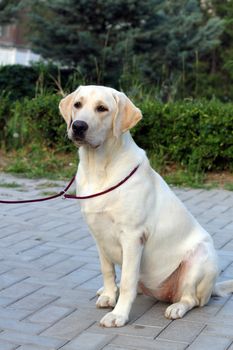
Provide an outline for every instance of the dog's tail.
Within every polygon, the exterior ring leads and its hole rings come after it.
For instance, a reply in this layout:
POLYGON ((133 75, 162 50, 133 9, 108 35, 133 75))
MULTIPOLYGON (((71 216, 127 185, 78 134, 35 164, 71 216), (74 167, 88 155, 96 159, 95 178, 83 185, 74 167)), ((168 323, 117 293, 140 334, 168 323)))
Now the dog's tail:
POLYGON ((229 281, 220 282, 215 284, 212 294, 212 296, 217 296, 224 297, 232 293, 233 293, 233 280, 227 280, 229 281))

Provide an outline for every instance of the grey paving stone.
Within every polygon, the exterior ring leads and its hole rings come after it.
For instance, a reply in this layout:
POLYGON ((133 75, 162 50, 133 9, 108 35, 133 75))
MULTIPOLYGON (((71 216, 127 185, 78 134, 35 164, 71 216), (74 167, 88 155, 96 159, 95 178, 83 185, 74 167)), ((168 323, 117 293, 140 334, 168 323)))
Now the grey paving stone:
POLYGON ((8 234, 4 233, 3 236, 4 234, 3 238, 1 238, 0 242, 0 246, 3 247, 10 247, 14 244, 20 243, 30 238, 30 233, 24 231, 24 233, 14 232, 16 233, 8 234))
POLYGON ((42 257, 49 255, 52 252, 56 250, 54 249, 49 247, 43 246, 42 244, 35 247, 35 246, 29 249, 27 249, 21 252, 23 262, 24 261, 28 261, 28 262, 36 260, 41 258, 42 257))
POLYGON ((219 265, 221 272, 222 273, 226 271, 229 266, 231 266, 231 265, 233 261, 233 256, 231 255, 223 255, 219 256, 219 265))
POLYGON ((124 346, 128 346, 132 349, 149 350, 182 350, 187 348, 188 343, 181 343, 173 341, 154 339, 146 339, 143 337, 138 337, 130 336, 120 335, 116 337, 111 341, 110 345, 115 344, 113 345, 124 346))
MULTIPOLYGON (((0 311, 0 317, 4 320, 8 319, 15 320, 21 320, 28 316, 31 312, 27 310, 19 310, 7 308, 1 308, 0 311)), ((4 327, 3 328, 4 330, 4 327)))
POLYGON ((86 318, 85 315, 81 314, 77 311, 64 318, 51 327, 46 330, 42 333, 43 336, 48 337, 55 337, 60 339, 69 340, 70 340, 92 325, 94 321, 91 319, 86 318))
MULTIPOLYGON (((103 285, 103 280, 102 276, 98 270, 89 270, 89 271, 93 271, 94 274, 95 272, 97 276, 88 280, 87 282, 82 283, 82 288, 83 288, 96 291, 103 285)), ((86 268, 85 270, 88 271, 86 268)), ((75 288, 79 288, 79 285, 78 287, 75 288)))
MULTIPOLYGON (((44 270, 54 266, 61 262, 64 263, 68 258, 69 260, 69 255, 61 254, 59 254, 56 250, 46 255, 40 256, 38 260, 37 258, 37 262, 36 264, 37 268, 38 268, 43 271, 44 270)), ((59 267, 56 272, 60 272, 59 267)))
POLYGON ((212 336, 228 337, 232 342, 233 340, 233 335, 232 328, 232 324, 226 325, 228 324, 220 323, 213 324, 215 323, 211 324, 209 324, 207 325, 202 333, 203 334, 214 335, 212 336))
POLYGON ((215 350, 226 350, 231 343, 231 342, 228 338, 217 336, 208 335, 204 334, 200 334, 195 340, 189 347, 188 349, 191 350, 210 350, 208 349, 215 350))
MULTIPOLYGON (((221 324, 222 322, 222 318, 223 317, 219 317, 219 312, 228 301, 229 297, 222 298, 218 297, 212 297, 209 302, 206 306, 200 308, 196 308, 192 310, 188 313, 185 316, 181 321, 185 322, 187 321, 200 323, 200 324, 204 325, 221 322, 219 323, 221 324)), ((227 322, 226 318, 224 322, 227 322)))
POLYGON ((224 246, 225 245, 233 239, 232 235, 232 231, 224 230, 216 233, 213 238, 215 245, 216 249, 223 248, 224 246))
POLYGON ((57 350, 57 347, 52 347, 48 346, 50 347, 45 346, 41 347, 42 346, 28 345, 25 345, 18 347, 17 350, 57 350))
POLYGON ((148 297, 142 295, 138 295, 136 298, 136 299, 133 304, 132 308, 129 315, 130 323, 135 323, 135 325, 137 324, 137 320, 143 315, 150 311, 151 307, 155 304, 155 302, 154 298, 148 297))
MULTIPOLYGON (((5 273, 1 275, 0 276, 0 291, 22 281, 26 280, 28 277, 28 276, 25 272, 21 272, 15 273, 15 271, 9 271, 5 273)), ((8 293, 5 297, 9 297, 8 293)), ((2 298, 5 295, 1 295, 2 298)))
POLYGON ((233 240, 232 240, 225 245, 224 246, 223 248, 226 250, 233 251, 233 240))
POLYGON ((26 334, 21 332, 7 331, 3 331, 5 332, 0 333, 0 339, 3 340, 7 341, 10 343, 12 342, 17 343, 22 345, 24 344, 29 346, 30 345, 34 346, 35 345, 43 346, 48 347, 58 347, 64 345, 64 341, 60 339, 55 339, 57 338, 39 336, 26 334))
POLYGON ((16 350, 14 349, 18 348, 17 344, 13 344, 6 341, 0 340, 0 349, 5 350, 16 350))
POLYGON ((83 301, 88 301, 95 296, 95 293, 92 291, 80 288, 73 290, 65 285, 63 284, 62 286, 60 283, 59 288, 55 286, 48 286, 44 288, 43 287, 43 292, 48 295, 57 297, 58 301, 59 300, 58 297, 61 298, 66 298, 75 299, 83 301))
POLYGON ((48 304, 56 300, 57 298, 56 296, 48 295, 42 292, 36 292, 21 299, 16 301, 12 301, 9 305, 8 307, 11 309, 15 310, 22 310, 35 311, 48 304))
POLYGON ((128 324, 123 327, 104 328, 99 326, 99 323, 96 323, 88 329, 91 332, 100 334, 123 335, 129 335, 137 337, 138 336, 146 338, 154 339, 158 334, 160 334, 163 329, 160 327, 143 326, 139 325, 132 325, 128 324))
POLYGON ((28 334, 36 334, 44 330, 45 326, 31 323, 32 322, 14 320, 10 319, 6 319, 0 318, 0 328, 7 330, 11 330, 28 334))
MULTIPOLYGON (((64 261, 59 262, 56 264, 54 264, 46 269, 45 271, 47 272, 48 271, 53 273, 54 272, 59 272, 60 276, 65 276, 78 269, 84 265, 84 263, 79 262, 75 262, 70 259, 70 257, 64 261)), ((62 254, 62 256, 68 256, 63 254, 62 254)))
POLYGON ((15 284, 5 289, 0 292, 0 297, 11 297, 17 300, 18 299, 20 299, 38 290, 42 287, 40 284, 37 284, 29 283, 25 280, 15 284))
POLYGON ((156 304, 152 306, 149 310, 140 317, 135 320, 134 324, 137 324, 146 326, 150 326, 165 327, 171 323, 171 321, 165 318, 164 315, 167 305, 160 303, 156 303, 156 304))
POLYGON ((187 321, 185 322, 181 320, 177 320, 175 321, 170 324, 159 334, 158 339, 170 340, 173 341, 190 343, 191 342, 196 338, 203 329, 204 328, 202 324, 193 322, 189 322, 187 321))
POLYGON ((97 350, 102 349, 104 345, 110 342, 114 337, 114 336, 105 335, 103 334, 99 334, 88 332, 84 332, 81 334, 66 345, 61 348, 63 350, 97 350))
POLYGON ((45 324, 51 324, 66 316, 72 312, 73 310, 68 308, 62 307, 60 306, 50 305, 38 311, 29 317, 28 318, 27 320, 33 322, 45 324))
POLYGON ((86 263, 83 267, 88 270, 100 271, 100 264, 98 263, 86 263))
POLYGON ((39 283, 44 285, 42 286, 54 284, 56 285, 57 284, 56 282, 61 276, 62 275, 58 272, 49 273, 51 272, 45 272, 42 270, 40 271, 35 268, 24 268, 24 271, 27 271, 28 275, 30 276, 28 280, 28 282, 33 283, 39 283))
POLYGON ((223 271, 222 276, 231 278, 233 275, 233 263, 232 263, 223 271))
POLYGON ((70 287, 73 288, 84 283, 85 282, 99 275, 100 273, 95 271, 83 269, 84 268, 80 268, 66 275, 60 279, 60 283, 70 287))
POLYGON ((229 347, 227 347, 227 350, 233 350, 233 341, 229 347))
POLYGON ((110 344, 108 345, 107 345, 102 349, 107 350, 132 350, 132 347, 128 348, 130 347, 122 346, 124 347, 110 344))
POLYGON ((53 218, 55 219, 51 220, 50 220, 46 223, 42 223, 44 224, 40 225, 40 229, 48 230, 52 230, 52 229, 54 230, 59 227, 64 225, 64 219, 53 218))
MULTIPOLYGON (((206 307, 193 309, 182 320, 170 321, 165 318, 164 314, 167 304, 142 296, 137 297, 130 314, 130 324, 120 328, 106 329, 99 326, 99 321, 108 310, 95 309, 96 291, 102 284, 102 279, 96 246, 81 215, 78 201, 57 200, 29 205, 6 206, 0 204, 0 350, 56 350, 60 349, 67 350, 89 349, 122 350, 151 350, 214 349, 224 349, 233 350, 233 297, 219 298, 212 298, 206 307)), ((210 233, 218 250, 220 267, 222 272, 219 280, 233 277, 233 192, 218 190, 188 189, 174 188, 175 192, 185 203, 189 209, 210 233)), ((47 180, 28 180, 7 175, 8 181, 15 181, 22 185, 25 193, 9 189, 0 192, 0 197, 16 198, 41 196, 41 192, 47 191, 38 187, 42 184, 46 185, 47 180)), ((65 186, 65 182, 56 182, 53 188, 58 191, 65 186)), ((0 174, 0 181, 5 178, 5 174, 0 174)), ((121 273, 117 268, 117 281, 121 273)))
POLYGON ((8 305, 13 302, 13 298, 1 297, 0 300, 0 306, 1 308, 8 305))

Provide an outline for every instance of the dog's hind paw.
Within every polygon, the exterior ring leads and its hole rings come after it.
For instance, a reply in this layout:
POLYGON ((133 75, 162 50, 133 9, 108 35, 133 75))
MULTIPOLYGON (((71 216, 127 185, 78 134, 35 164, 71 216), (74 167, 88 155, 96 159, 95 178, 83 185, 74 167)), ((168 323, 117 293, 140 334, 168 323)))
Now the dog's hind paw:
POLYGON ((175 319, 182 318, 188 310, 187 309, 186 305, 180 302, 170 305, 166 310, 165 313, 165 317, 169 319, 175 319))

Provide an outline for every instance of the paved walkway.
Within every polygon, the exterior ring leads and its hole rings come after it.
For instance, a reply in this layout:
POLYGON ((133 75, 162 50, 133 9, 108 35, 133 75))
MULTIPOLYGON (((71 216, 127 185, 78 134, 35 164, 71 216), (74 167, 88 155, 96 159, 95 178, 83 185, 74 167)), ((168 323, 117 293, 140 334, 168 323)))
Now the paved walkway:
MULTIPOLYGON (((98 322, 107 311, 95 308, 95 292, 102 284, 98 258, 95 245, 81 217, 78 202, 60 199, 38 204, 24 205, 0 205, 0 350, 51 350, 55 349, 70 350, 109 350, 138 349, 179 350, 183 349, 202 350, 209 349, 214 350, 233 349, 233 297, 211 299, 209 305, 201 309, 192 310, 183 320, 169 321, 163 315, 167 305, 144 296, 137 297, 130 316, 130 322, 127 326, 120 328, 106 329, 99 327, 98 322)), ((201 190, 176 189, 175 191, 199 221, 212 235, 219 254, 222 273, 220 278, 233 278, 233 192, 214 190, 209 191, 201 190)), ((60 190, 63 186, 62 182, 55 183, 47 180, 26 180, 0 174, 0 198, 18 198, 35 197, 60 190), (14 187, 6 188, 7 184, 14 187)))

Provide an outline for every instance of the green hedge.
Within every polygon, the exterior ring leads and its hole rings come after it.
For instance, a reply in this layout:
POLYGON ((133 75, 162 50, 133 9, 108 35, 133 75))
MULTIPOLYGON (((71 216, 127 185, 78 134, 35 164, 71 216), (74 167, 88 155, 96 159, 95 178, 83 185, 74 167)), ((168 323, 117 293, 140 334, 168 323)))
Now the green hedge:
POLYGON ((187 101, 164 104, 153 101, 147 101, 138 104, 143 112, 143 122, 139 123, 134 132, 135 138, 140 145, 145 148, 163 156, 166 160, 177 162, 188 167, 192 170, 197 171, 202 170, 233 169, 233 104, 229 103, 224 103, 215 100, 211 101, 187 101))
MULTIPOLYGON (((134 138, 141 147, 163 159, 164 162, 173 162, 181 164, 194 171, 213 170, 233 170, 233 104, 216 101, 187 101, 165 104, 149 98, 144 101, 133 101, 143 111, 143 118, 133 131, 134 138)), ((66 136, 66 125, 58 111, 59 96, 53 95, 42 95, 32 99, 27 98, 13 103, 6 97, 2 96, 0 103, 0 120, 2 144, 9 149, 22 147, 34 142, 59 150, 68 150, 74 147, 66 136)))
POLYGON ((71 146, 67 140, 66 125, 58 111, 58 105, 61 97, 57 95, 42 95, 32 99, 26 98, 20 101, 16 101, 12 106, 8 120, 5 126, 5 146, 9 149, 15 149, 20 148, 32 143, 41 144, 47 147, 55 148, 59 150, 68 150, 71 146))

